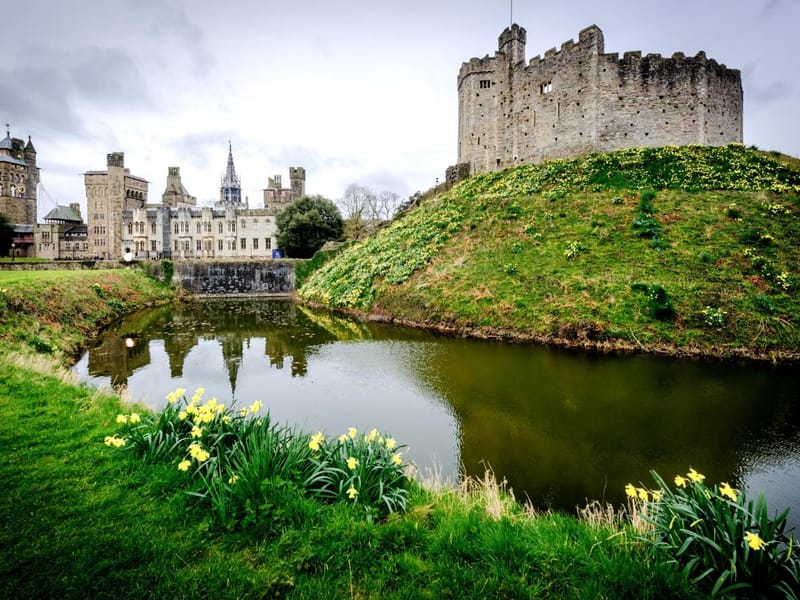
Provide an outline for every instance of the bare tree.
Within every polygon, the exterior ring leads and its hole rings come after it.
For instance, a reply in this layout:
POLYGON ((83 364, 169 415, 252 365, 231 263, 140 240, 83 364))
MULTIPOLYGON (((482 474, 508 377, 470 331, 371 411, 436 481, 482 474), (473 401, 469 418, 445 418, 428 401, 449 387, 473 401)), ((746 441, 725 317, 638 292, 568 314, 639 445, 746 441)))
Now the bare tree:
POLYGON ((383 221, 390 220, 394 215, 399 205, 400 197, 397 193, 385 190, 378 194, 376 203, 377 209, 377 218, 383 221))

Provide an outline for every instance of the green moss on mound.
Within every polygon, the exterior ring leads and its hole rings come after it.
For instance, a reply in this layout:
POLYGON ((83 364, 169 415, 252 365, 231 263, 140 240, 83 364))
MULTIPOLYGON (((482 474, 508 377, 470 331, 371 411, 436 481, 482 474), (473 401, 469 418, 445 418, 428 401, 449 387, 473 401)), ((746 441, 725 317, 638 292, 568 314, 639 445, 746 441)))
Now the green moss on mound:
POLYGON ((636 149, 520 167, 477 176, 428 201, 374 236, 345 250, 310 276, 299 292, 304 299, 333 307, 385 313, 422 324, 483 333, 500 331, 526 338, 594 344, 681 348, 714 355, 796 355, 800 350, 797 320, 800 313, 800 173, 791 160, 735 145, 723 147, 676 147, 636 149))

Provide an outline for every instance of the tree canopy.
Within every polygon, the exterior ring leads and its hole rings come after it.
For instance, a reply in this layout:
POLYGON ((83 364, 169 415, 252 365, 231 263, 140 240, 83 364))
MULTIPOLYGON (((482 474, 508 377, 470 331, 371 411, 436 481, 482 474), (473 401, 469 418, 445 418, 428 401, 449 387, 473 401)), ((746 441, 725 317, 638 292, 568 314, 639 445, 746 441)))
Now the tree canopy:
POLYGON ((286 255, 295 258, 310 258, 327 241, 340 239, 343 231, 343 220, 337 207, 331 200, 318 196, 305 196, 289 204, 277 217, 277 224, 279 229, 277 239, 279 248, 283 250, 286 255))

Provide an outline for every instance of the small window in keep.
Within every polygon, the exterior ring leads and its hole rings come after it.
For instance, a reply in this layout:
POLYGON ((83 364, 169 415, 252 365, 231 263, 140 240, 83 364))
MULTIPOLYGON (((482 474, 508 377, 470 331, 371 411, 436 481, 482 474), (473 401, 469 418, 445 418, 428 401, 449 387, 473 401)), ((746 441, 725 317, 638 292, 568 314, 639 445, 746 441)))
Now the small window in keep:
POLYGON ((543 83, 539 86, 540 88, 540 95, 548 94, 548 93, 552 92, 553 88, 552 85, 552 81, 548 81, 548 82, 543 83))
POLYGON ((482 89, 487 89, 491 87, 491 81, 489 80, 480 80, 479 83, 479 88, 482 89))

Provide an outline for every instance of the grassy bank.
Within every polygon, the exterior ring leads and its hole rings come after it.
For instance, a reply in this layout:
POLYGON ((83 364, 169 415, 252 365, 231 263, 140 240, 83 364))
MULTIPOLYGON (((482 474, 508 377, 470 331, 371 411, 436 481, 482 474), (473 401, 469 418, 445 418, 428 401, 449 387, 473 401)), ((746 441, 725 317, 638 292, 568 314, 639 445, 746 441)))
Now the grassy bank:
POLYGON ((75 354, 80 347, 102 327, 125 314, 168 301, 174 293, 135 269, 95 271, 88 270, 62 271, 0 271, 0 353, 10 350, 50 354, 58 358, 75 354))
POLYGON ((780 360, 800 357, 800 271, 800 172, 797 161, 738 146, 640 149, 519 167, 475 177, 428 201, 370 239, 345 249, 308 278, 299 292, 304 300, 338 308, 385 315, 410 323, 456 332, 589 347, 719 356, 744 356, 780 360))
POLYGON ((407 511, 371 520, 354 504, 303 497, 282 486, 283 500, 265 511, 270 519, 224 524, 215 518, 207 500, 187 492, 197 491, 189 477, 172 462, 144 461, 132 452, 107 446, 103 439, 122 430, 116 416, 125 409, 116 396, 89 390, 74 383, 52 356, 70 354, 91 323, 105 322, 117 314, 119 302, 155 303, 165 292, 136 273, 105 273, 97 280, 51 272, 3 282, 3 354, 0 358, 0 475, 4 484, 0 490, 0 597, 84 597, 488 598, 651 598, 699 596, 674 565, 663 564, 627 525, 598 525, 566 515, 532 515, 502 492, 491 479, 462 490, 433 490, 410 484, 407 511), (72 318, 58 322, 60 311, 72 318), (31 344, 32 339, 46 340, 47 344, 31 344))

